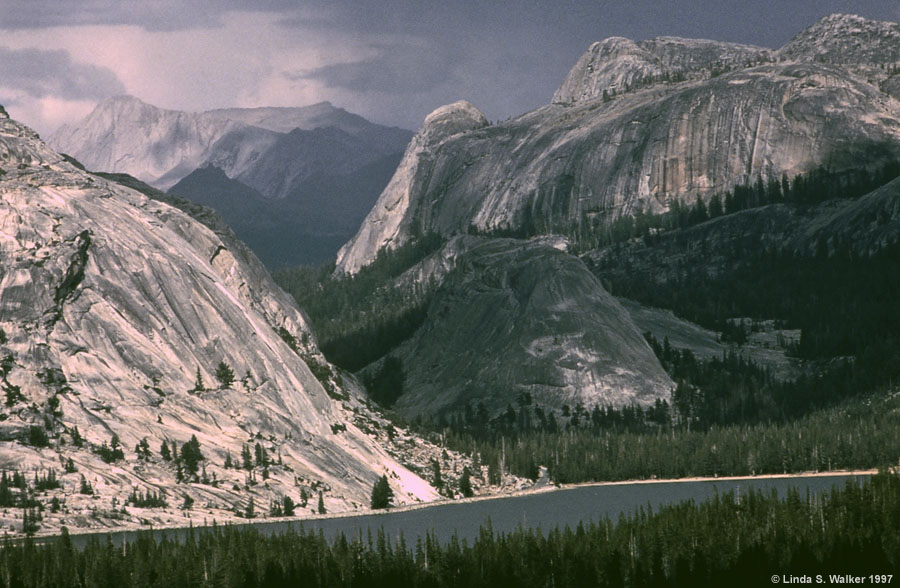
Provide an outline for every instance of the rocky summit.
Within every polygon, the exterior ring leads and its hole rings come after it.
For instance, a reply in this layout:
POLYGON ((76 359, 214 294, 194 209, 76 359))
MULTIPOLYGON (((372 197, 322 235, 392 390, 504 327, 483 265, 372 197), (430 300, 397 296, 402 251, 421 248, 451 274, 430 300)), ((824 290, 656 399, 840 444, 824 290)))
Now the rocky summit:
POLYGON ((410 137, 409 131, 375 124, 326 102, 304 107, 224 109, 195 113, 158 108, 131 96, 117 96, 102 102, 83 120, 61 127, 47 139, 53 147, 74 157, 91 170, 129 174, 158 188, 167 189, 194 170, 207 164, 221 168, 232 178, 238 179, 270 198, 285 198, 291 190, 289 183, 304 179, 314 172, 329 173, 362 167, 385 156, 403 150, 410 137))
MULTIPOLYGON (((366 411, 319 353, 304 316, 289 297, 277 287, 253 255, 226 233, 216 232, 180 210, 127 187, 84 172, 47 147, 36 134, 1 113, 0 122, 0 380, 4 401, 0 414, 0 470, 35 476, 55 472, 64 508, 45 518, 44 528, 62 525, 77 528, 152 522, 156 525, 229 519, 254 510, 260 515, 287 496, 308 513, 321 493, 324 508, 331 512, 367 506, 373 481, 386 472, 400 503, 433 499, 437 493, 375 440, 384 423, 374 417, 361 424, 366 411), (146 511, 128 499, 132 492, 162 497, 170 509, 146 511)), ((16 530, 19 523, 2 515, 0 523, 16 530)))
POLYGON ((339 253, 338 272, 353 273, 373 260, 380 249, 400 246, 413 235, 435 232, 445 236, 468 231, 516 231, 529 235, 575 231, 581 223, 603 224, 626 215, 667 212, 675 202, 690 204, 742 185, 799 175, 823 166, 833 170, 876 166, 895 159, 900 151, 900 105, 890 92, 895 80, 887 63, 876 62, 861 74, 859 63, 874 54, 889 56, 900 50, 895 25, 839 15, 825 19, 778 51, 740 45, 665 37, 637 43, 617 37, 592 45, 571 71, 549 105, 497 125, 472 124, 481 118, 471 108, 452 105, 436 111, 459 119, 460 126, 442 133, 427 122, 408 150, 403 164, 359 232, 339 253))

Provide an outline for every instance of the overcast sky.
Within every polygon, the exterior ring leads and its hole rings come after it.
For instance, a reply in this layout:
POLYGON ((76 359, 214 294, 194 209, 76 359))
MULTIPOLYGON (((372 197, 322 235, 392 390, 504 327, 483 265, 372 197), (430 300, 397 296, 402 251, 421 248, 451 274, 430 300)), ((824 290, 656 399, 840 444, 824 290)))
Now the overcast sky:
POLYGON ((65 122, 79 120, 104 98, 127 93, 160 107, 193 111, 232 106, 299 106, 326 100, 378 122, 414 129, 436 107, 465 97, 496 121, 545 104, 589 43, 614 35, 638 40, 666 34, 755 44, 775 48, 823 16, 833 12, 852 13, 875 19, 900 21, 900 0, 444 0, 439 2, 427 0, 148 0, 141 2, 102 0, 0 0, 0 101, 14 117, 46 134, 65 122))

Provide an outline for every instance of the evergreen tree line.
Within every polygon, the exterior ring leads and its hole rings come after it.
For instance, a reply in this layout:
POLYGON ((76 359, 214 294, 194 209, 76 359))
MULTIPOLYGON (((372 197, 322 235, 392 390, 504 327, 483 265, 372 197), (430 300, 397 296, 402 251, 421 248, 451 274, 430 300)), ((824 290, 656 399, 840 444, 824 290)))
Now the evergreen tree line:
POLYGON ((754 208, 781 203, 806 207, 839 198, 852 199, 858 198, 882 186, 900 175, 900 162, 890 162, 873 171, 858 169, 834 171, 826 167, 819 167, 807 173, 798 175, 791 180, 785 174, 780 181, 774 178, 764 181, 759 175, 752 184, 737 185, 730 191, 703 199, 697 199, 693 205, 686 205, 676 200, 671 203, 669 211, 661 214, 652 214, 639 211, 635 214, 621 217, 609 223, 583 215, 577 224, 566 229, 575 252, 583 252, 636 238, 650 239, 659 232, 687 228, 723 216, 754 208))
POLYGON ((450 430, 459 435, 468 435, 480 441, 492 441, 503 437, 514 439, 519 435, 535 432, 552 433, 582 429, 598 433, 610 432, 653 433, 660 427, 673 427, 689 430, 706 430, 715 427, 789 421, 858 396, 851 361, 838 362, 817 376, 804 375, 792 381, 778 381, 764 368, 733 350, 726 351, 721 358, 699 359, 690 350, 673 348, 666 338, 662 344, 649 333, 644 335, 664 367, 677 385, 672 392, 672 405, 660 398, 651 406, 632 405, 621 407, 595 405, 589 409, 580 404, 574 407, 564 405, 558 414, 553 408, 533 406, 529 393, 519 394, 518 409, 511 404, 500 414, 492 418, 482 403, 466 406, 464 411, 430 420, 417 419, 424 432, 450 430))
POLYGON ((0 551, 0 584, 5 588, 58 588, 92 586, 141 587, 197 587, 364 586, 457 587, 536 586, 603 586, 633 588, 656 586, 770 586, 772 575, 859 574, 895 574, 900 568, 900 482, 897 475, 884 473, 860 484, 852 482, 821 495, 790 491, 782 498, 775 492, 723 493, 697 505, 693 501, 623 515, 615 523, 608 518, 561 529, 521 529, 508 533, 495 533, 488 522, 471 541, 454 536, 444 544, 431 533, 409 544, 402 536, 392 541, 382 530, 349 540, 343 534, 329 542, 321 532, 289 530, 279 535, 264 535, 249 527, 228 527, 190 532, 184 542, 141 532, 135 542, 120 548, 108 540, 93 539, 82 549, 75 549, 67 532, 56 541, 38 545, 30 539, 16 543, 6 539, 0 551))
POLYGON ((671 346, 667 338, 661 343, 649 333, 644 334, 663 366, 677 385, 672 394, 673 411, 668 414, 674 423, 701 430, 716 426, 738 425, 771 422, 786 422, 825 407, 835 405, 860 394, 853 364, 850 360, 836 362, 817 376, 803 375, 792 381, 778 381, 764 368, 733 350, 726 351, 721 358, 699 359, 688 349, 677 349, 671 346))
MULTIPOLYGON (((735 316, 778 320, 785 328, 795 328, 801 331, 800 341, 788 351, 802 359, 830 359, 836 357, 853 357, 849 363, 833 368, 832 379, 820 378, 822 386, 838 386, 844 390, 836 395, 867 391, 896 380, 900 375, 900 305, 895 303, 896 292, 900 291, 900 243, 892 243, 871 254, 857 254, 847 244, 835 244, 829 253, 823 246, 815 253, 762 249, 755 252, 745 249, 728 254, 733 261, 714 273, 696 269, 672 275, 661 288, 650 273, 632 272, 605 273, 602 267, 598 269, 617 294, 651 306, 670 309, 680 316, 715 330, 735 316)), ((687 252, 691 245, 686 242, 678 250, 687 252)))
POLYGON ((471 453, 479 465, 487 467, 489 481, 497 484, 505 473, 536 479, 540 465, 547 466, 551 480, 557 483, 703 476, 752 475, 880 467, 896 463, 900 452, 900 398, 872 394, 782 422, 773 421, 747 425, 712 425, 705 429, 667 416, 673 411, 663 401, 645 409, 635 406, 620 409, 596 407, 591 411, 579 406, 557 414, 539 407, 521 406, 518 411, 511 407, 496 420, 467 422, 463 416, 451 418, 449 423, 425 423, 419 432, 451 449, 471 453), (550 425, 512 426, 511 422, 538 421, 541 413, 550 425))

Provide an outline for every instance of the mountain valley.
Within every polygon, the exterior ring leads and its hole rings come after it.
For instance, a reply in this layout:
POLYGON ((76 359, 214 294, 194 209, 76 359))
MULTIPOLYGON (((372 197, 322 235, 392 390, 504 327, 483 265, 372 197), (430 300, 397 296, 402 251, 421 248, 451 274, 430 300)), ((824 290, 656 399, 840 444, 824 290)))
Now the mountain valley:
MULTIPOLYGON (((900 271, 900 104, 896 97, 897 26, 839 14, 821 20, 779 50, 669 37, 636 42, 617 37, 590 45, 546 106, 494 125, 473 105, 463 100, 434 110, 415 135, 375 125, 328 105, 294 109, 231 109, 190 116, 119 97, 99 106, 85 127, 60 130, 54 141, 79 147, 59 156, 23 125, 2 118, 0 232, 0 372, 6 403, 0 422, 0 460, 35 483, 12 482, 15 496, 45 509, 44 530, 234 520, 258 513, 285 514, 285 497, 301 512, 337 512, 366 508, 374 479, 385 474, 398 505, 529 486, 543 471, 554 483, 634 477, 771 473, 837 467, 872 467, 896 458, 894 382, 900 371, 900 317, 892 301, 900 271), (38 496, 38 489, 52 470, 61 483, 38 496), (334 264, 296 267, 297 261, 322 260, 337 251, 334 264), (142 119, 151 120, 149 136, 133 129, 142 119)), ((10 513, 5 528, 19 530, 19 513, 10 513)))
POLYGON ((105 100, 84 120, 58 129, 47 141, 58 150, 67 153, 92 171, 129 174, 144 182, 200 204, 212 206, 269 267, 282 267, 305 263, 319 263, 333 256, 338 247, 350 237, 389 179, 412 133, 398 128, 378 125, 328 103, 295 108, 225 109, 196 113, 159 109, 128 95, 105 100))

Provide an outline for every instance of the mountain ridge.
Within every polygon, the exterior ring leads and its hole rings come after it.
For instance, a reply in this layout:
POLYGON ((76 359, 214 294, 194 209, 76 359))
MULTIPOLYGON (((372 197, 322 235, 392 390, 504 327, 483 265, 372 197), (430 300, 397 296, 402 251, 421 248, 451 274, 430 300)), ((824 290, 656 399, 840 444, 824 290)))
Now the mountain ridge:
MULTIPOLYGON (((770 50, 760 50, 765 58, 744 68, 743 57, 734 58, 735 68, 713 61, 722 71, 713 71, 702 58, 701 76, 665 79, 662 62, 635 42, 613 38, 608 44, 594 44, 573 68, 556 95, 563 100, 501 123, 451 137, 415 156, 413 145, 406 153, 411 165, 402 166, 355 237, 339 252, 337 272, 351 274, 372 261, 380 248, 400 246, 413 235, 435 232, 446 237, 473 228, 479 231, 516 231, 528 234, 577 231, 580 223, 606 224, 624 215, 666 212, 676 201, 685 206, 730 190, 736 185, 793 177, 821 166, 839 169, 879 166, 896 159, 900 153, 900 105, 878 79, 862 78, 856 68, 808 60, 778 61, 770 50), (602 47, 610 47, 608 71, 595 65, 602 47), (411 184, 418 184, 413 197, 404 196, 411 184), (626 91, 615 84, 634 82, 626 91), (585 83, 586 71, 595 77, 585 83)), ((739 47, 753 55, 756 48, 702 41, 696 46, 739 47)), ((692 63, 695 47, 690 45, 682 62, 692 63)), ((870 41, 877 46, 894 43, 891 37, 870 41)))
MULTIPOLYGON (((402 149, 411 133, 401 129, 379 125, 326 102, 303 107, 230 108, 195 113, 157 108, 133 96, 123 95, 104 100, 81 122, 64 125, 48 137, 48 143, 79 160, 90 169, 107 172, 124 172, 157 187, 169 188, 186 175, 206 162, 211 162, 224 169, 231 178, 251 170, 255 157, 266 153, 280 137, 296 129, 311 131, 322 128, 335 127, 384 154, 402 149), (244 151, 243 155, 234 153, 235 146, 244 151)), ((265 194, 269 197, 280 197, 274 194, 265 194)))

